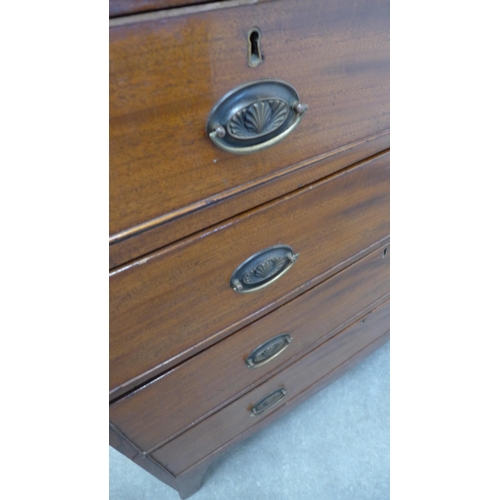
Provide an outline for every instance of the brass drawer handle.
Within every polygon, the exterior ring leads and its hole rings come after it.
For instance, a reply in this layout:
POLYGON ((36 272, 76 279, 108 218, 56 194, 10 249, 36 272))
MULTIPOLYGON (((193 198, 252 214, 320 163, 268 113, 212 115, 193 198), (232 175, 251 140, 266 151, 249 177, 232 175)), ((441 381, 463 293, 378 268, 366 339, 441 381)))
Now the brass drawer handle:
POLYGON ((210 113, 207 123, 207 133, 214 144, 225 151, 237 154, 246 154, 256 152, 271 146, 282 140, 297 126, 308 106, 300 102, 297 91, 288 83, 278 80, 269 79, 244 84, 235 88, 218 101, 210 113))
POLYGON ((250 412, 250 416, 255 416, 261 414, 268 409, 273 406, 277 404, 287 393, 286 389, 283 387, 266 396, 253 406, 250 412))
POLYGON ((247 358, 246 361, 247 366, 251 368, 255 368, 263 365, 275 358, 279 355, 286 349, 293 339, 289 334, 281 334, 276 336, 262 344, 253 350, 247 358))
POLYGON ((258 252, 242 263, 238 267, 233 273, 230 279, 230 286, 236 291, 240 293, 249 293, 263 288, 275 281, 291 268, 297 259, 299 255, 294 253, 291 247, 287 245, 277 245, 258 252))

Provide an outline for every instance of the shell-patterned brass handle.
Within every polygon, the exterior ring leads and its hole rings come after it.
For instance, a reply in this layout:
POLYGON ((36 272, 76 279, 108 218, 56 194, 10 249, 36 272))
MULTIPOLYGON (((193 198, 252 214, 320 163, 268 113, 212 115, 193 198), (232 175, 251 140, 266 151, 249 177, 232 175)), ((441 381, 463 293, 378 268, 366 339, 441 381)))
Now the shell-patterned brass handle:
POLYGON ((287 245, 277 245, 260 251, 243 262, 233 273, 230 279, 230 285, 236 292, 243 293, 249 293, 264 288, 279 278, 292 267, 299 255, 294 253, 291 247, 287 245))
POLYGON ((208 118, 207 127, 207 133, 214 144, 225 151, 238 154, 246 154, 262 150, 280 141, 290 133, 298 124, 307 108, 306 104, 300 103, 298 93, 291 85, 279 80, 262 80, 255 82, 251 82, 237 87, 224 96, 213 108, 208 118))
POLYGON ((262 413, 271 407, 277 404, 280 400, 284 398, 287 393, 286 389, 284 387, 277 390, 266 396, 253 406, 250 411, 250 416, 254 416, 258 415, 262 413))
POLYGON ((263 365, 280 355, 288 346, 292 342, 293 338, 288 334, 281 334, 276 336, 255 348, 249 355, 245 361, 248 367, 255 368, 263 365))

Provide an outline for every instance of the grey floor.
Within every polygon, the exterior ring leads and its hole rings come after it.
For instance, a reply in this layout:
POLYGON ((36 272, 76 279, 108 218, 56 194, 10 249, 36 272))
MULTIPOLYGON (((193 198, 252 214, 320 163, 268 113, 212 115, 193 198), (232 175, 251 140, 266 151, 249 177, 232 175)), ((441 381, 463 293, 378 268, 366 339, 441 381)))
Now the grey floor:
MULTIPOLYGON (((189 499, 196 500, 389 500, 389 358, 390 348, 388 342, 351 371, 282 418, 221 456, 207 472, 202 489, 189 499)), ((178 494, 110 447, 110 500, 180 500, 178 494)))

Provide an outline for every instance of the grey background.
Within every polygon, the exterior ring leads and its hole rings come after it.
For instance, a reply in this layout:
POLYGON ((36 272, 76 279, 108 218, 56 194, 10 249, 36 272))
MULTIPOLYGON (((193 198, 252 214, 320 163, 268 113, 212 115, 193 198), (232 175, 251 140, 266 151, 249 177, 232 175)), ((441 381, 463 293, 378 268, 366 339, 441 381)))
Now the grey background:
MULTIPOLYGON (((269 426, 233 448, 215 461, 206 474, 202 488, 189 499, 196 500, 378 500, 389 500, 389 360, 390 346, 388 342, 348 373, 269 426)), ((110 500, 180 500, 177 492, 155 478, 110 447, 110 500)))

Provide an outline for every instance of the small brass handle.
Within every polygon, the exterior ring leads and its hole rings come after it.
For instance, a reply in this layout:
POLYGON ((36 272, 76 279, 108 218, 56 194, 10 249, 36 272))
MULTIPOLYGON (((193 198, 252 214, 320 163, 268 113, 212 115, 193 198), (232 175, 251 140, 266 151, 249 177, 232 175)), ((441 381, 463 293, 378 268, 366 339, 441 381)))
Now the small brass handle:
POLYGON ((230 278, 230 285, 236 292, 243 293, 249 293, 263 288, 275 281, 291 268, 297 259, 299 255, 293 252, 292 248, 287 245, 277 245, 260 251, 255 254, 238 266, 230 278))
POLYGON ((287 393, 286 389, 283 387, 273 392, 262 399, 251 408, 250 412, 250 416, 255 416, 261 414, 268 409, 277 404, 280 400, 284 398, 287 393))
POLYGON ((267 79, 244 84, 235 88, 218 101, 210 113, 207 123, 207 132, 212 142, 218 147, 228 152, 238 154, 246 154, 256 152, 271 146, 285 138, 300 122, 308 106, 300 101, 297 91, 288 83, 278 80, 267 79))
POLYGON ((263 365, 280 355, 288 346, 292 342, 293 338, 288 334, 281 334, 272 338, 254 349, 247 358, 246 361, 247 366, 251 368, 255 368, 263 365))

